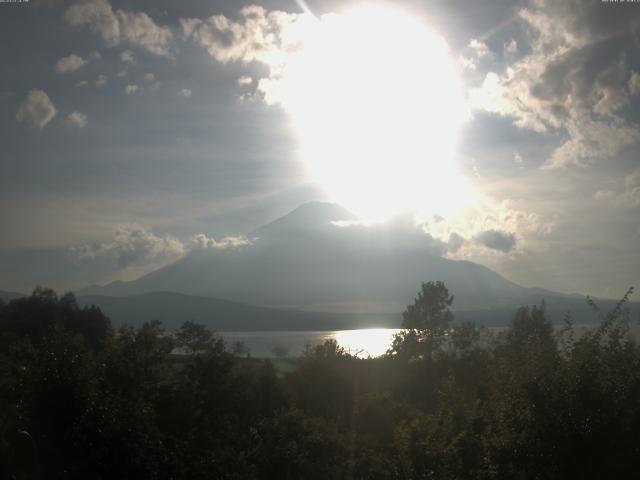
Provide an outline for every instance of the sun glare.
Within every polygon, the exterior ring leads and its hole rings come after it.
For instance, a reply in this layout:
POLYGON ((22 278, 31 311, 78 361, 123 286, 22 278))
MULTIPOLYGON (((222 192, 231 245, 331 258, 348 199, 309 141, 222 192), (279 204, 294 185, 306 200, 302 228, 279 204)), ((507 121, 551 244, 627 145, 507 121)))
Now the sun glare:
POLYGON ((327 193, 331 200, 342 204, 368 220, 377 221, 405 211, 447 213, 465 200, 464 180, 457 172, 453 157, 458 132, 466 113, 456 70, 445 41, 412 16, 394 9, 377 7, 362 7, 339 14, 325 15, 306 24, 300 49, 284 66, 279 87, 281 101, 291 115, 300 141, 301 153, 309 174, 327 193))

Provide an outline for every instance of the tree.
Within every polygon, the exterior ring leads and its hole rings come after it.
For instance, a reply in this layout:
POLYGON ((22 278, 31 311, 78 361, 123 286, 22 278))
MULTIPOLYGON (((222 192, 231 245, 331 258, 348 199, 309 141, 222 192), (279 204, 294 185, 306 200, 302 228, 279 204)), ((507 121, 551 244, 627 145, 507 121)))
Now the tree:
POLYGON ((204 352, 210 350, 217 339, 211 331, 204 325, 191 321, 186 321, 181 326, 176 335, 176 339, 178 346, 182 348, 188 355, 196 355, 204 352))
POLYGON ((405 331, 395 336, 390 352, 392 354, 398 354, 410 357, 430 357, 432 352, 441 345, 454 317, 450 309, 454 299, 443 282, 439 281, 424 282, 413 305, 408 305, 403 314, 403 326, 405 331))

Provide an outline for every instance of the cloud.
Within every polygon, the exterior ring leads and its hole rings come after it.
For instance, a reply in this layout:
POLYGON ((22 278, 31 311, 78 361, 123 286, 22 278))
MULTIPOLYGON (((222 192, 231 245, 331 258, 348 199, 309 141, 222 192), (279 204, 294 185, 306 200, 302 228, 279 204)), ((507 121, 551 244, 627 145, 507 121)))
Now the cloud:
POLYGON ((56 109, 47 94, 42 90, 31 90, 24 101, 20 106, 16 115, 17 122, 24 122, 36 127, 41 128, 45 127, 56 115, 56 109))
POLYGON ((234 237, 230 236, 217 240, 204 234, 199 234, 183 240, 171 235, 158 235, 137 224, 126 224, 118 227, 111 241, 83 245, 69 248, 68 253, 73 259, 84 262, 108 259, 114 260, 119 268, 149 264, 167 263, 179 259, 194 249, 226 251, 240 248, 252 244, 245 236, 234 237))
POLYGON ((83 128, 87 125, 88 121, 87 115, 78 111, 74 111, 67 116, 68 122, 72 125, 78 128, 83 128))
POLYGON ((460 56, 458 60, 461 65, 465 70, 474 71, 476 70, 481 59, 485 58, 489 58, 493 56, 493 54, 487 45, 483 42, 473 38, 468 44, 467 49, 470 53, 468 56, 460 56))
POLYGON ((129 96, 138 93, 142 91, 141 87, 137 85, 133 84, 128 84, 124 89, 125 94, 129 96))
POLYGON ((104 87, 107 83, 108 81, 108 77, 102 74, 100 75, 99 75, 95 83, 96 88, 100 89, 104 87))
POLYGON ((64 15, 65 22, 75 27, 88 26, 92 32, 100 35, 107 46, 112 47, 116 45, 120 42, 120 24, 108 1, 106 0, 88 0, 76 3, 68 8, 64 15))
POLYGON ((273 64, 283 51, 295 44, 297 40, 288 34, 288 29, 300 19, 302 15, 278 11, 267 12, 263 7, 253 5, 244 7, 240 11, 240 19, 236 22, 222 15, 215 15, 203 20, 195 18, 180 19, 184 37, 207 49, 208 53, 218 61, 224 63, 238 61, 246 63, 256 61, 269 65, 273 64))
POLYGON ((518 44, 516 40, 512 38, 509 42, 504 45, 504 53, 507 55, 513 55, 517 52, 518 48, 518 44))
POLYGON ((513 234, 496 230, 486 230, 476 235, 473 239, 475 243, 497 251, 507 253, 514 249, 516 244, 516 239, 513 234))
POLYGON ((192 96, 192 92, 191 90, 187 88, 183 88, 178 92, 178 96, 184 97, 185 98, 189 98, 192 96))
POLYGON ((455 232, 452 232, 449 237, 449 239, 447 242, 447 252, 454 253, 460 250, 464 243, 465 243, 465 239, 461 236, 455 232))
POLYGON ((136 64, 135 53, 130 50, 125 50, 120 54, 119 59, 120 57, 121 62, 129 64, 134 65, 136 64))
POLYGON ((183 256, 186 252, 185 245, 178 239, 169 235, 159 236, 138 225, 121 225, 116 231, 113 240, 109 242, 91 244, 70 248, 69 253, 73 258, 83 261, 89 261, 101 258, 110 258, 115 260, 121 269, 131 265, 160 260, 174 260, 183 256))
POLYGON ((54 69, 57 73, 62 73, 60 74, 76 71, 83 67, 86 63, 83 58, 75 54, 72 54, 66 57, 63 57, 56 62, 54 69))
POLYGON ((214 238, 206 236, 205 234, 199 234, 193 236, 190 242, 190 246, 193 248, 218 250, 222 251, 236 249, 246 246, 253 244, 246 236, 228 236, 218 240, 214 238))
POLYGON ((640 207, 640 167, 633 172, 625 176, 620 187, 618 189, 610 190, 599 190, 594 196, 595 200, 604 201, 616 206, 624 208, 636 208, 640 207))
POLYGON ((621 113, 628 104, 631 74, 628 63, 626 50, 634 44, 640 21, 638 16, 625 14, 620 9, 610 8, 598 1, 582 2, 575 0, 564 2, 537 0, 530 7, 519 10, 518 19, 529 42, 529 53, 507 67, 504 73, 488 72, 481 86, 469 92, 474 107, 514 119, 514 125, 540 133, 550 132, 564 134, 565 140, 547 160, 545 168, 562 168, 572 166, 583 166, 598 160, 614 157, 624 148, 640 141, 639 126, 629 122, 621 113))
POLYGON ((237 81, 238 85, 241 86, 247 86, 252 84, 253 82, 253 78, 249 76, 244 76, 244 75, 240 77, 239 77, 237 81))
POLYGON ((485 43, 476 39, 472 39, 468 46, 475 54, 479 58, 491 55, 492 53, 491 51, 485 43))
POLYGON ((629 91, 631 96, 635 96, 639 94, 640 92, 640 74, 637 72, 633 71, 629 80, 629 86, 628 84, 629 91))
POLYGON ((64 15, 64 20, 70 25, 76 27, 87 27, 93 32, 101 36, 107 46, 112 47, 124 43, 141 48, 152 54, 159 56, 169 56, 173 37, 171 30, 165 26, 159 26, 144 12, 135 13, 119 9, 114 11, 108 0, 84 0, 74 4, 67 9, 64 15))

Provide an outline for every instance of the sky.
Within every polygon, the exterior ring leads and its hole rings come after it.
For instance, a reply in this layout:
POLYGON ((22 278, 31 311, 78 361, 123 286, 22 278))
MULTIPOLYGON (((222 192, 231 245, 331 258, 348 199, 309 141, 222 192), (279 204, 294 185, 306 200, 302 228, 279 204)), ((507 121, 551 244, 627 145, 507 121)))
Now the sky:
POLYGON ((243 235, 309 201, 337 202, 355 210, 368 205, 390 214, 446 245, 440 255, 482 263, 521 285, 616 298, 640 278, 640 4, 593 1, 439 1, 351 2, 326 0, 249 2, 141 0, 32 1, 0 4, 0 289, 28 291, 38 283, 63 290, 120 279, 133 279, 202 248, 232 249, 251 241, 243 235), (382 15, 348 17, 352 11, 383 11, 382 15))

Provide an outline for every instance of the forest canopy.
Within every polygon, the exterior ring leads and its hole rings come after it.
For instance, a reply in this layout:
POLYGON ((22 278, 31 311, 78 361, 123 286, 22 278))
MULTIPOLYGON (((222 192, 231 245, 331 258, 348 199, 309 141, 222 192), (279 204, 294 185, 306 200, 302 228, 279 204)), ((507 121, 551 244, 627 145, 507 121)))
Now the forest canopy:
POLYGON ((384 357, 357 359, 333 340, 309 349, 300 358, 254 359, 204 326, 188 321, 176 332, 166 332, 159 321, 115 329, 98 307, 80 308, 71 293, 61 296, 48 289, 36 289, 31 296, 0 305, 0 478, 81 478, 362 479, 633 478, 640 467, 640 348, 631 333, 624 307, 628 294, 610 313, 601 313, 601 324, 586 333, 576 331, 569 315, 563 328, 554 330, 542 305, 517 309, 510 326, 496 335, 471 323, 456 323, 450 309, 454 298, 442 282, 423 283, 414 304, 404 310, 404 328, 384 357))

